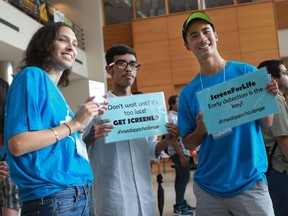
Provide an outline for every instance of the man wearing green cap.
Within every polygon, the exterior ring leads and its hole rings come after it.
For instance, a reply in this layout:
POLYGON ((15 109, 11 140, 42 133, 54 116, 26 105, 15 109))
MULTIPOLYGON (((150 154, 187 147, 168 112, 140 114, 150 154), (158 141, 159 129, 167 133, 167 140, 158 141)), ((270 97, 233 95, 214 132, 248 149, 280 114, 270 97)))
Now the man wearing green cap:
MULTIPOLYGON (((180 134, 183 138, 182 141, 187 149, 194 149, 200 146, 198 154, 199 156, 198 167, 194 175, 194 192, 197 199, 196 208, 196 216, 217 216, 246 215, 273 216, 274 214, 271 200, 268 191, 266 178, 264 174, 267 168, 267 161, 265 149, 260 127, 271 127, 273 120, 273 115, 232 128, 211 135, 207 134, 206 128, 197 98, 196 93, 210 87, 234 78, 258 70, 254 66, 241 62, 237 62, 223 59, 218 52, 217 47, 218 37, 213 23, 209 16, 201 12, 194 12, 184 21, 182 32, 185 47, 188 51, 192 51, 197 58, 200 65, 200 71, 196 76, 181 92, 179 100, 178 115, 178 123, 180 134)), ((276 96, 278 89, 276 82, 273 80, 266 86, 266 90, 276 96)))

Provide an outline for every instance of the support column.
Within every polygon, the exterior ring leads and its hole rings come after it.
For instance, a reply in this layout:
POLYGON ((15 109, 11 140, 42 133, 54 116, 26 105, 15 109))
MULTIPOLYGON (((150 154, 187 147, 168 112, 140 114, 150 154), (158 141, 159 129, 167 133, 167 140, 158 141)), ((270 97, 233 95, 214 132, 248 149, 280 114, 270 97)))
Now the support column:
POLYGON ((10 85, 13 79, 13 62, 11 61, 0 61, 0 77, 9 83, 9 85, 10 85))

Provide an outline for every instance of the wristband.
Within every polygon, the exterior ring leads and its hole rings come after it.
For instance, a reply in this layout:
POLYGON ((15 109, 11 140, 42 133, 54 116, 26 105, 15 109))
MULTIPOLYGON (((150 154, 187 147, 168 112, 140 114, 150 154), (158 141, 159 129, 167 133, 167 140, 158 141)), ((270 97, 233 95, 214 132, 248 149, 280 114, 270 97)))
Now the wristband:
POLYGON ((62 124, 66 125, 69 130, 69 137, 71 134, 71 130, 70 126, 66 123, 65 122, 62 124))

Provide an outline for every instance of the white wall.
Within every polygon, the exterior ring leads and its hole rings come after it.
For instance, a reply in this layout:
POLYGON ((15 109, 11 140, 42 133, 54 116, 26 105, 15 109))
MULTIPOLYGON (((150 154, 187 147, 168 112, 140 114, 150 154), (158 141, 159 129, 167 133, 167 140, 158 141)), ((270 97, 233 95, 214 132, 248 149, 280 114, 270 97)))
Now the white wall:
MULTIPOLYGON (((65 14, 73 21, 84 29, 85 47, 86 47, 85 51, 78 49, 78 54, 77 59, 81 61, 83 64, 75 62, 72 68, 73 72, 71 75, 70 86, 63 88, 63 93, 71 107, 75 112, 77 109, 79 104, 86 100, 88 96, 88 81, 89 79, 106 83, 106 74, 105 69, 103 37, 102 26, 102 19, 101 0, 76 0, 64 1, 67 3, 63 3, 59 0, 61 3, 51 1, 57 8, 65 14)), ((13 61, 15 66, 17 66, 28 43, 35 31, 42 25, 27 15, 5 1, 0 0, 0 18, 19 28, 19 32, 16 31, 5 25, 0 22, 0 60, 13 61)))
POLYGON ((76 113, 81 104, 85 102, 88 97, 89 93, 88 86, 88 79, 75 79, 77 80, 73 80, 68 87, 65 87, 61 88, 61 90, 67 101, 67 102, 74 113, 76 113))
POLYGON ((25 14, 20 12, 20 11, 6 2, 0 0, 0 16, 1 20, 5 23, 6 22, 16 28, 16 30, 0 22, 0 61, 6 61, 13 62, 13 70, 15 74, 18 65, 22 58, 23 50, 25 50, 28 43, 33 34, 41 25, 37 22, 25 14))
POLYGON ((79 105, 85 101, 88 97, 88 79, 106 83, 105 84, 107 87, 106 81, 104 44, 102 27, 103 25, 101 0, 71 0, 69 1, 53 0, 49 2, 51 2, 55 7, 66 15, 70 19, 78 25, 82 27, 84 31, 85 45, 85 49, 87 68, 87 79, 79 80, 72 80, 69 86, 62 89, 62 91, 71 107, 71 108, 75 113, 79 106, 79 105))
MULTIPOLYGON (((0 23, 0 49, 1 51, 0 56, 0 60, 14 61, 14 65, 18 65, 18 64, 21 59, 22 55, 35 31, 39 29, 42 25, 18 9, 4 1, 0 0, 0 18, 19 29, 19 31, 13 29, 2 23, 0 23)), ((87 77, 87 66, 86 53, 78 49, 78 55, 77 59, 84 63, 80 64, 77 62, 75 62, 73 68, 74 77, 87 77)))
POLYGON ((28 16, 6 2, 2 1, 0 1, 0 17, 4 20, 19 28, 19 32, 16 31, 5 25, 1 23, 0 26, 0 41, 9 44, 22 50, 26 49, 26 47, 33 34, 33 33, 42 25, 37 22, 28 16))
POLYGON ((288 55, 288 29, 281 29, 283 30, 278 30, 278 38, 279 48, 280 56, 283 57, 287 57, 288 55))

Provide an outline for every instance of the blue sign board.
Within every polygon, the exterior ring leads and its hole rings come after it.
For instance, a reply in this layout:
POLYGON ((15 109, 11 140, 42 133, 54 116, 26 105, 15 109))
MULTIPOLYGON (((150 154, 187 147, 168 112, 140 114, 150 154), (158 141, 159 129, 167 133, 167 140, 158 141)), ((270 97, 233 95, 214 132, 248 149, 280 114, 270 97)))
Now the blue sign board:
POLYGON ((266 85, 270 82, 270 78, 268 76, 266 68, 262 68, 257 71, 244 75, 214 86, 203 90, 197 93, 198 99, 208 133, 211 134, 218 132, 252 121, 265 117, 271 114, 279 112, 279 110, 276 99, 273 95, 265 90, 266 85))
POLYGON ((106 98, 109 102, 108 109, 101 118, 104 119, 109 119, 112 121, 108 124, 113 124, 115 127, 109 134, 106 138, 106 143, 149 136, 159 135, 167 133, 165 125, 168 122, 167 117, 167 113, 165 100, 163 92, 158 93, 140 94, 129 96, 118 97, 112 98, 106 98))

